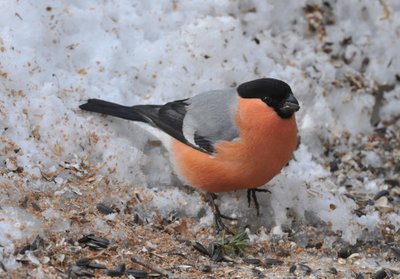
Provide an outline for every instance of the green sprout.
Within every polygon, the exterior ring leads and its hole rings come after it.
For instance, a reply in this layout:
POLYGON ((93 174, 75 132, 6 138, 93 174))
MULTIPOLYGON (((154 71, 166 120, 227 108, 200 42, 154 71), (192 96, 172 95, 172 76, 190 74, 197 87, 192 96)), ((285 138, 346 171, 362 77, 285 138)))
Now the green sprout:
POLYGON ((246 248, 249 245, 247 241, 248 240, 248 236, 246 232, 242 231, 237 233, 231 237, 227 238, 225 238, 225 233, 223 233, 221 240, 221 246, 223 249, 225 254, 230 255, 234 255, 236 256, 244 254, 246 252, 246 248))

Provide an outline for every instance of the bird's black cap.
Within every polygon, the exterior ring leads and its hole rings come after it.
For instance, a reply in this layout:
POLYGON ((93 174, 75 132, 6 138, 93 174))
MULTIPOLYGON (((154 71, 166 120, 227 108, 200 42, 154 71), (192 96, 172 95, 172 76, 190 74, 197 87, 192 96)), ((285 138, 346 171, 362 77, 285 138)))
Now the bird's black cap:
POLYGON ((269 97, 273 99, 283 99, 288 97, 288 95, 292 93, 290 86, 286 83, 280 80, 271 78, 263 78, 244 83, 238 86, 237 91, 239 95, 243 98, 258 98, 269 97))

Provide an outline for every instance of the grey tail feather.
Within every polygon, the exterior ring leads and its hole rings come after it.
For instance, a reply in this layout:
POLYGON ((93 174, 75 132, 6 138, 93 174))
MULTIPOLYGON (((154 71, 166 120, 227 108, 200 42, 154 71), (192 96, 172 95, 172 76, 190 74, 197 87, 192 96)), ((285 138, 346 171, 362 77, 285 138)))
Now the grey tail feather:
POLYGON ((130 107, 121 105, 114 103, 98 99, 89 99, 86 103, 79 106, 80 109, 88 111, 100 113, 134 121, 147 122, 145 118, 139 113, 135 110, 135 106, 130 107))

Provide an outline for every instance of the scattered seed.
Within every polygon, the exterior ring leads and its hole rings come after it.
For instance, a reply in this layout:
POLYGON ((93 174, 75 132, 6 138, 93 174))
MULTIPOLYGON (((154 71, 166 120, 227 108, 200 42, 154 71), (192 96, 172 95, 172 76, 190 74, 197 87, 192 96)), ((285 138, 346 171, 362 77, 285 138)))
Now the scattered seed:
POLYGON ((97 210, 101 213, 105 215, 109 215, 110 214, 115 213, 113 209, 109 207, 102 203, 98 203, 96 206, 97 210))
POLYGON ((358 253, 353 253, 347 258, 349 259, 358 258, 362 256, 358 253))
POLYGON ((124 272, 126 271, 126 265, 124 264, 119 264, 116 269, 117 270, 123 273, 124 272))
MULTIPOLYGON (((356 201, 356 198, 352 195, 348 193, 343 194, 348 198, 353 200, 356 201)), ((346 187, 350 188, 353 186, 351 185, 346 185, 346 187)))
POLYGON ((193 266, 191 265, 177 265, 175 266, 183 270, 187 270, 191 268, 193 268, 193 266))
POLYGON ((144 278, 148 277, 148 273, 144 271, 135 269, 128 269, 127 271, 126 269, 126 274, 131 275, 136 278, 144 278))
POLYGON ((98 249, 103 248, 107 248, 110 243, 111 242, 107 239, 102 237, 97 237, 92 234, 90 234, 83 237, 78 240, 78 243, 88 246, 91 248, 98 249))
POLYGON ((307 210, 304 212, 306 221, 312 226, 314 227, 318 227, 325 226, 326 224, 317 214, 311 211, 307 210))
POLYGON ((168 252, 168 256, 179 256, 185 258, 186 258, 186 253, 177 252, 171 251, 173 252, 168 252))
POLYGON ((400 186, 400 182, 398 180, 392 179, 388 179, 384 181, 387 185, 388 184, 393 187, 400 186))
POLYGON ((339 170, 339 165, 341 162, 341 160, 339 159, 334 159, 334 160, 330 162, 330 172, 337 172, 335 171, 339 170))
POLYGON ((20 202, 20 206, 23 208, 27 208, 27 203, 29 199, 28 195, 27 197, 26 195, 23 200, 20 202))
POLYGON ((120 277, 124 275, 124 272, 122 272, 118 270, 109 270, 111 269, 107 270, 106 275, 112 277, 120 277))
POLYGON ((285 249, 281 247, 280 246, 276 252, 276 256, 281 257, 289 257, 291 254, 290 250, 285 249))
POLYGON ((224 253, 223 248, 222 246, 216 243, 210 243, 209 248, 208 250, 212 260, 216 262, 222 261, 224 257, 224 253))
POLYGON ((351 254, 350 246, 349 248, 346 244, 343 248, 342 246, 338 252, 338 257, 341 258, 345 259, 349 257, 352 253, 351 254))
POLYGON ((91 262, 85 267, 93 269, 106 269, 106 266, 102 264, 91 262))
POLYGON ((261 264, 261 260, 253 258, 247 258, 243 259, 244 262, 248 264, 259 265, 261 264))
POLYGON ((251 269, 253 276, 252 278, 257 278, 259 279, 266 278, 266 277, 263 271, 260 270, 256 268, 253 268, 251 269))
POLYGON ((303 264, 299 264, 299 268, 307 274, 309 274, 313 271, 312 270, 308 265, 303 264))
POLYGON ((222 261, 224 257, 224 253, 222 247, 218 247, 220 248, 215 249, 215 251, 211 258, 213 261, 218 262, 222 261))
POLYGON ((202 265, 200 270, 205 273, 207 273, 211 272, 212 269, 211 266, 207 265, 202 265))
POLYGON ((19 251, 19 254, 23 254, 21 255, 25 254, 25 252, 30 250, 31 245, 29 244, 25 246, 19 251))
POLYGON ((354 212, 357 216, 357 217, 361 217, 366 215, 366 213, 359 209, 355 209, 354 212))
POLYGON ((372 278, 375 279, 382 279, 387 277, 387 274, 385 270, 384 269, 380 269, 382 270, 379 270, 374 274, 372 278))
POLYGON ((294 273, 296 271, 297 267, 294 263, 290 268, 289 271, 289 273, 294 273))
POLYGON ((134 218, 133 220, 134 224, 141 225, 145 224, 144 223, 142 219, 137 213, 134 214, 134 218))
POLYGON ((40 248, 44 248, 45 244, 44 239, 38 235, 37 235, 35 239, 32 243, 31 246, 31 250, 36 250, 40 248))
POLYGON ((337 269, 334 267, 332 267, 327 271, 332 274, 337 275, 338 273, 337 269))
POLYGON ((31 202, 31 205, 34 210, 40 212, 41 210, 42 209, 38 206, 40 205, 38 205, 34 202, 31 202))
POLYGON ((54 256, 56 257, 55 258, 58 262, 63 263, 65 259, 65 254, 58 254, 54 256))
POLYGON ((385 190, 381 190, 383 191, 379 191, 374 197, 374 199, 375 201, 384 196, 388 196, 390 195, 389 191, 385 190))
POLYGON ((388 224, 388 226, 387 227, 392 230, 396 230, 394 229, 396 228, 394 224, 388 224))
POLYGON ((370 199, 366 201, 365 202, 365 206, 369 206, 367 205, 372 206, 376 203, 372 200, 370 199))
POLYGON ((209 243, 208 248, 208 252, 210 255, 211 256, 214 254, 215 250, 218 245, 212 242, 213 243, 209 243))
POLYGON ((95 275, 91 272, 79 266, 75 265, 70 265, 68 269, 68 278, 83 277, 83 276, 90 277, 95 277, 95 275))
POLYGON ((346 37, 340 42, 342 46, 344 46, 348 45, 352 43, 352 38, 353 37, 349 36, 347 37, 346 37))
POLYGON ((265 260, 265 265, 269 268, 273 266, 282 265, 284 262, 282 260, 276 259, 268 258, 266 259, 265 260))
POLYGON ((74 263, 78 266, 85 266, 85 267, 89 265, 91 260, 86 258, 81 258, 83 259, 79 259, 74 263))
POLYGON ((395 247, 391 247, 391 249, 393 253, 398 260, 400 260, 400 248, 395 247))
POLYGON ((200 243, 196 241, 193 245, 194 248, 202 254, 206 256, 210 256, 210 254, 208 250, 200 243))
POLYGON ((19 254, 25 254, 26 251, 34 251, 40 248, 43 248, 45 244, 43 238, 41 238, 38 234, 32 243, 25 246, 20 250, 19 254))

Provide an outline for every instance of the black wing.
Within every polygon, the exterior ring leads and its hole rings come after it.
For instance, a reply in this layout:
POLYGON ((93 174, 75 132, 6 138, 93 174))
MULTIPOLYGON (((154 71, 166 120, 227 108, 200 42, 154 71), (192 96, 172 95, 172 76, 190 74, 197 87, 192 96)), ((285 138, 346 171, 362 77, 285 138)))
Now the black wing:
POLYGON ((87 103, 80 106, 81 109, 94 112, 102 113, 125 119, 147 123, 161 130, 185 144, 193 148, 206 153, 212 154, 214 150, 210 141, 200 135, 196 135, 195 140, 195 144, 190 143, 185 137, 182 130, 183 126, 183 121, 187 111, 188 102, 186 102, 188 99, 179 100, 167 103, 164 105, 147 105, 125 106, 97 99, 89 99, 87 103))
POLYGON ((203 152, 205 151, 210 154, 214 153, 215 149, 214 149, 212 141, 201 135, 196 132, 195 132, 194 136, 194 140, 195 144, 201 148, 203 152))
POLYGON ((174 138, 191 147, 200 151, 210 154, 212 154, 214 150, 210 142, 203 138, 202 136, 198 135, 195 145, 189 142, 185 137, 183 133, 183 123, 187 110, 188 103, 186 101, 189 99, 184 99, 167 103, 161 106, 147 105, 143 105, 133 106, 132 109, 139 114, 142 115, 146 122, 158 128, 168 134, 174 138))
POLYGON ((151 124, 151 125, 160 129, 171 136, 184 143, 187 144, 187 141, 184 136, 182 132, 183 120, 185 116, 186 112, 186 108, 187 104, 185 103, 186 99, 167 103, 164 105, 157 106, 149 105, 141 105, 133 106, 132 109, 143 117, 147 123, 151 124))

